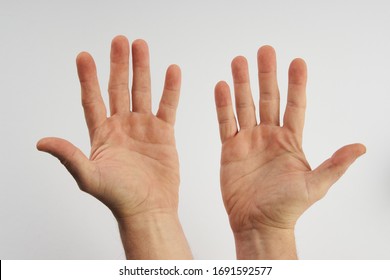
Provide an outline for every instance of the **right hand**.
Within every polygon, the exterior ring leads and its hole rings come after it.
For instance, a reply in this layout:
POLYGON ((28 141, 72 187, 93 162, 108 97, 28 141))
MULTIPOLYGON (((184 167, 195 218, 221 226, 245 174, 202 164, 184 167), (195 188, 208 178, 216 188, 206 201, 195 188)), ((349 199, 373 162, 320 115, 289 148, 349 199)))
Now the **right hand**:
POLYGON ((168 68, 166 75, 163 93, 157 114, 153 115, 151 111, 151 85, 148 47, 145 41, 137 40, 132 44, 133 79, 131 92, 132 102, 132 108, 130 112, 129 71, 129 44, 127 39, 121 35, 112 40, 111 53, 111 70, 108 90, 109 94, 111 115, 107 118, 105 106, 102 99, 98 82, 95 63, 89 53, 81 53, 77 58, 77 65, 82 95, 82 103, 89 132, 91 144, 91 151, 89 159, 76 147, 68 141, 57 138, 44 138, 38 142, 37 148, 42 151, 47 152, 58 158, 73 176, 81 189, 97 198, 109 207, 118 219, 126 219, 139 214, 157 213, 162 212, 176 214, 178 206, 178 191, 180 182, 178 157, 175 145, 174 132, 175 116, 179 98, 181 74, 178 66, 173 65, 168 68))

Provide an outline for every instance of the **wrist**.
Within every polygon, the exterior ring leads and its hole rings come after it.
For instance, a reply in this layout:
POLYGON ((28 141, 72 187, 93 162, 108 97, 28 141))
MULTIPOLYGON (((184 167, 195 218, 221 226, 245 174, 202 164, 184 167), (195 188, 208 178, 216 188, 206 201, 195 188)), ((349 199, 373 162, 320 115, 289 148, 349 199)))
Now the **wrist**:
POLYGON ((246 230, 244 231, 234 232, 237 259, 297 259, 294 228, 277 228, 266 226, 259 228, 246 230))
POLYGON ((161 210, 157 211, 133 214, 132 216, 120 217, 116 216, 116 217, 121 234, 124 233, 131 233, 132 236, 135 236, 139 233, 147 231, 155 231, 159 232, 167 228, 171 224, 180 224, 177 212, 174 210, 159 211, 161 210))
POLYGON ((141 213, 125 218, 117 218, 120 232, 127 259, 191 259, 192 257, 190 250, 183 231, 176 211, 159 211, 152 213, 141 213))

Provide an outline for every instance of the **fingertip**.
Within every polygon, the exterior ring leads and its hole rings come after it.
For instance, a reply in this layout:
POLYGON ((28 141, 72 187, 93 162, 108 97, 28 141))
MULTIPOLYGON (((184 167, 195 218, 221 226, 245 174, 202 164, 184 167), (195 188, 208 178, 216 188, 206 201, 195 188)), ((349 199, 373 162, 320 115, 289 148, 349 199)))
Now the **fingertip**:
POLYGON ((126 43, 128 44, 129 42, 127 37, 123 35, 119 35, 115 36, 112 40, 112 45, 117 44, 121 44, 126 43))
POLYGON ((241 56, 237 56, 232 60, 231 65, 231 67, 233 70, 238 69, 244 67, 248 65, 247 59, 243 56, 239 55, 241 56))
POLYGON ((237 84, 245 83, 249 83, 248 63, 246 58, 243 56, 236 56, 232 61, 231 66, 233 78, 234 83, 237 84))
POLYGON ((181 78, 181 71, 179 66, 174 64, 172 64, 167 68, 165 82, 165 88, 171 90, 180 90, 181 78))
POLYGON ((36 146, 39 151, 49 152, 56 148, 57 144, 62 141, 63 141, 63 139, 54 137, 46 137, 41 139, 37 142, 36 146))
POLYGON ((91 54, 85 51, 83 51, 79 53, 76 58, 76 64, 79 65, 83 65, 87 64, 92 60, 93 62, 93 59, 91 54))
POLYGON ((217 82, 216 86, 215 87, 215 93, 223 91, 227 91, 225 90, 230 88, 229 87, 226 81, 220 80, 222 81, 217 82))
POLYGON ((94 60, 92 56, 87 52, 82 52, 77 55, 76 60, 77 71, 79 76, 80 81, 84 81, 89 79, 91 74, 93 75, 96 74, 96 68, 94 60))
POLYGON ((271 72, 276 70, 276 54, 275 50, 272 46, 268 45, 263 45, 265 46, 260 47, 257 53, 258 63, 259 66, 261 66, 261 70, 260 68, 259 71, 267 73, 267 72, 271 72))
POLYGON ((258 50, 257 54, 259 55, 257 56, 261 56, 265 54, 270 55, 275 55, 276 53, 275 49, 270 45, 265 45, 261 46, 258 50))
POLYGON ((145 40, 141 39, 136 39, 132 44, 132 51, 133 67, 136 65, 140 67, 149 67, 149 51, 148 46, 145 40))
POLYGON ((114 37, 111 43, 111 47, 110 58, 112 63, 124 64, 127 65, 128 63, 128 59, 130 51, 128 39, 124 36, 123 35, 119 35, 115 37, 114 37))
POLYGON ((299 57, 295 58, 291 61, 291 63, 290 67, 297 68, 306 69, 307 67, 306 61, 302 58, 299 57))
POLYGON ((306 83, 307 75, 307 66, 305 61, 301 58, 295 58, 291 63, 289 69, 289 82, 293 84, 302 84, 306 83))
POLYGON ((363 154, 365 154, 367 152, 367 148, 364 144, 358 143, 359 146, 362 153, 363 154))
POLYGON ((45 138, 41 139, 36 143, 36 149, 39 151, 43 151, 44 141, 45 143, 45 138))
POLYGON ((293 59, 290 65, 290 70, 293 71, 302 71, 306 70, 307 66, 307 65, 304 59, 300 58, 296 58, 294 59, 293 59))
POLYGON ((146 41, 142 39, 137 39, 132 42, 132 48, 135 49, 142 49, 146 48, 147 50, 148 46, 148 45, 146 41))
POLYGON ((172 69, 170 70, 175 71, 181 72, 181 69, 179 65, 175 64, 170 64, 172 65, 169 65, 168 69, 172 69))
POLYGON ((340 164, 349 166, 351 164, 358 158, 364 154, 366 153, 366 147, 359 143, 355 143, 357 144, 353 144, 347 145, 341 148, 335 152, 332 156, 332 162, 337 165, 340 164))
POLYGON ((357 157, 359 157, 363 155, 367 152, 367 150, 366 146, 360 143, 355 143, 357 144, 352 144, 354 147, 357 157))
POLYGON ((38 151, 49 153, 53 155, 53 154, 57 149, 59 143, 61 143, 62 139, 54 137, 46 137, 41 139, 36 143, 36 147, 38 151))
POLYGON ((224 81, 219 81, 216 85, 214 90, 215 102, 217 107, 221 107, 226 106, 231 104, 230 95, 230 89, 228 84, 224 81))
POLYGON ((169 73, 170 75, 181 77, 181 68, 176 64, 171 64, 167 69, 167 74, 169 73))
POLYGON ((84 60, 84 57, 88 55, 88 53, 84 51, 80 52, 76 57, 76 62, 78 63, 84 60))

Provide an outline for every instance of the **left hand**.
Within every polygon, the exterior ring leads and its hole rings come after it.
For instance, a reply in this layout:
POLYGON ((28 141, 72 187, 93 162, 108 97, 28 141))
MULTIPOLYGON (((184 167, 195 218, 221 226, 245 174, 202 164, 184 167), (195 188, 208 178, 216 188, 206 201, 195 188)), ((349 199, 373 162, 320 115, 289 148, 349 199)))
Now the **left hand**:
POLYGON ((332 157, 325 161, 316 169, 312 170, 302 150, 302 136, 306 104, 306 88, 307 72, 305 62, 301 59, 296 59, 290 64, 287 105, 282 126, 279 120, 279 93, 276 76, 276 55, 272 47, 266 46, 259 49, 258 56, 258 73, 260 89, 260 123, 256 122, 255 109, 250 88, 247 60, 243 57, 236 57, 232 63, 232 71, 234 83, 235 105, 238 119, 239 129, 233 110, 229 86, 224 82, 218 83, 215 89, 215 99, 222 143, 221 168, 221 186, 223 199, 233 232, 238 235, 243 232, 285 229, 293 230, 298 219, 306 209, 324 196, 329 189, 343 174, 354 160, 365 152, 365 147, 360 144, 348 145, 336 151, 332 157))

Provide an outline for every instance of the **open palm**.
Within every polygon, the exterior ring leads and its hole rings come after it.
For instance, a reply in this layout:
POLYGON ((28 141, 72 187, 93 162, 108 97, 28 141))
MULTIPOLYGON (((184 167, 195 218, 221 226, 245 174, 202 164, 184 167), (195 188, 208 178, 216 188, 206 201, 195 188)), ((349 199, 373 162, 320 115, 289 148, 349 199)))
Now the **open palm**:
POLYGON ((366 151, 362 144, 355 144, 343 147, 317 168, 312 171, 302 150, 302 135, 306 102, 305 94, 306 80, 306 63, 298 58, 291 63, 289 72, 288 98, 282 127, 279 120, 279 93, 276 76, 276 56, 272 47, 264 46, 258 51, 258 61, 260 93, 260 124, 257 124, 254 105, 250 88, 247 62, 244 57, 238 57, 233 60, 232 65, 235 99, 239 128, 234 114, 228 85, 224 82, 218 82, 215 91, 215 97, 222 144, 221 169, 221 188, 224 202, 233 232, 246 231, 266 227, 292 229, 300 215, 311 205, 324 196, 332 184, 339 179, 353 161, 366 151))
POLYGON ((179 180, 179 166, 174 137, 174 129, 175 115, 179 97, 180 85, 180 69, 174 65, 170 66, 167 71, 164 89, 157 115, 151 113, 151 86, 148 47, 144 41, 138 40, 132 44, 132 59, 133 77, 130 102, 129 81, 129 60, 130 48, 127 39, 121 35, 113 40, 111 48, 111 68, 109 86, 110 111, 111 116, 107 118, 105 106, 102 99, 98 82, 95 63, 90 55, 82 52, 77 59, 78 72, 82 91, 82 102, 91 142, 91 151, 89 159, 77 148, 66 140, 55 138, 43 138, 37 145, 39 150, 49 152, 60 160, 74 177, 81 189, 96 197, 108 206, 118 218, 124 218, 140 213, 159 211, 177 211, 179 180), (133 107, 130 112, 130 103, 133 107))

